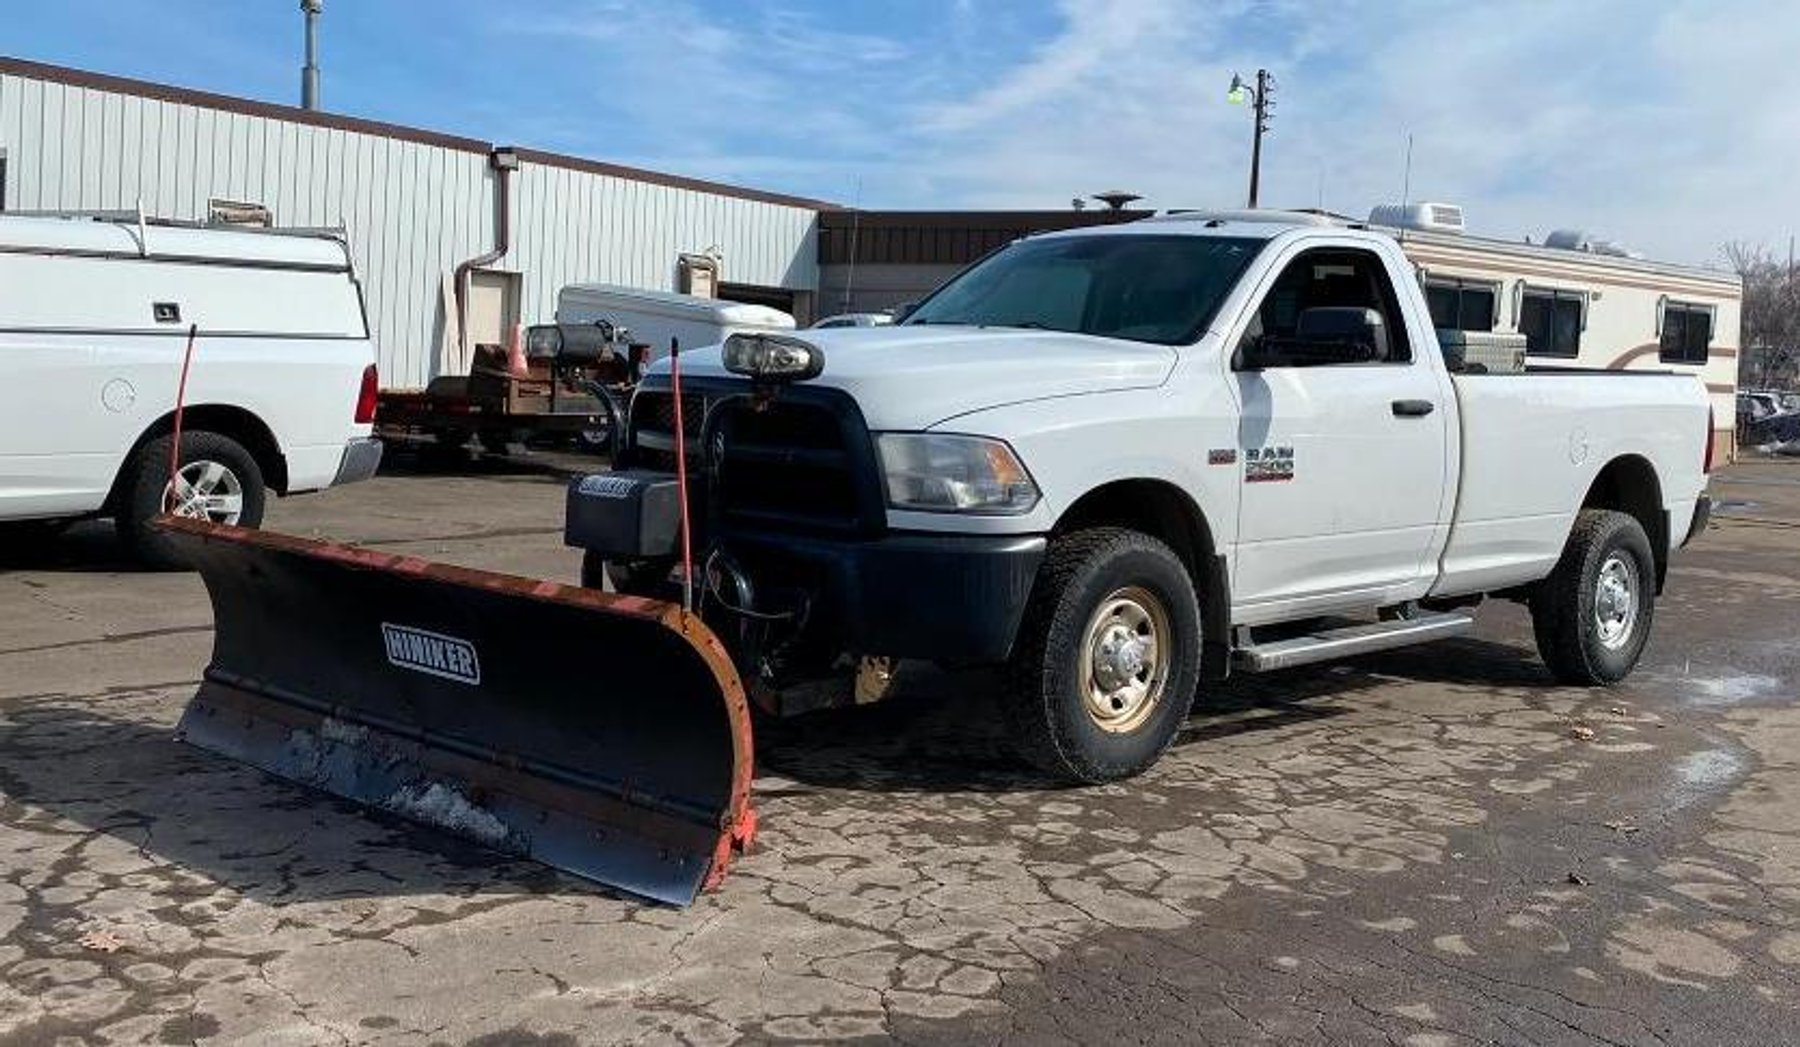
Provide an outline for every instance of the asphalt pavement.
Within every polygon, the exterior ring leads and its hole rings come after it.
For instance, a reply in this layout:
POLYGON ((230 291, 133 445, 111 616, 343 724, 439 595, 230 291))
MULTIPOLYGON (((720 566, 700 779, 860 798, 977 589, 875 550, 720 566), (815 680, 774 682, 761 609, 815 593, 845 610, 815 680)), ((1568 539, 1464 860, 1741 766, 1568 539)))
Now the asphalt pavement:
MULTIPOLYGON (((1675 560, 1645 663, 1624 687, 1586 691, 1555 686, 1537 662, 1520 608, 1490 603, 1473 637, 1209 688, 1175 748, 1145 777, 1101 788, 1045 788, 1011 756, 984 674, 914 671, 893 704, 787 722, 759 738, 760 846, 690 910, 654 906, 290 785, 172 741, 171 730, 208 656, 211 612, 196 576, 142 573, 121 563, 106 525, 84 525, 47 544, 0 533, 0 1043, 504 1044, 861 1039, 940 1043, 1790 1044, 1800 1033, 1800 462, 1736 466, 1713 482, 1726 507, 1708 532, 1675 560)), ((374 482, 275 504, 266 526, 516 573, 575 581, 578 557, 560 545, 561 475, 542 461, 483 460, 445 472, 404 457, 374 482)))

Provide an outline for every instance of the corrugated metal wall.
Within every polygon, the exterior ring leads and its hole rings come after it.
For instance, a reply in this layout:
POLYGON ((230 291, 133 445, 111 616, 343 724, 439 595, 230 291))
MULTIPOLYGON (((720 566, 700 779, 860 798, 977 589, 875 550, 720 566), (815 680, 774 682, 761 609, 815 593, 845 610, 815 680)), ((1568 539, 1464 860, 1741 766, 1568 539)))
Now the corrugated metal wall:
MULTIPOLYGON (((431 378, 442 333, 444 279, 458 263, 493 246, 493 190, 485 143, 448 139, 438 144, 304 123, 0 72, 0 149, 5 155, 4 203, 11 210, 105 210, 141 207, 153 217, 205 218, 209 200, 219 198, 264 204, 282 226, 343 226, 348 229, 386 387, 421 386, 431 378)), ((551 318, 557 288, 572 282, 610 282, 672 291, 678 253, 720 249, 730 281, 807 290, 817 288, 815 210, 537 163, 525 163, 514 185, 514 250, 493 267, 524 272, 523 317, 529 322, 551 318)))

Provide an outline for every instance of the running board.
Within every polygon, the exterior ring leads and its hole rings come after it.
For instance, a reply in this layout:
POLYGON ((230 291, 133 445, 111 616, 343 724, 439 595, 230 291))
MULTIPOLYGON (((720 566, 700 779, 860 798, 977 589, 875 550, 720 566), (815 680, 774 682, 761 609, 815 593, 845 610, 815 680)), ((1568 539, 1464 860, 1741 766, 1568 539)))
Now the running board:
POLYGON ((1417 617, 1332 629, 1308 635, 1240 648, 1234 653, 1235 663, 1245 672, 1259 673, 1444 639, 1469 631, 1473 625, 1473 617, 1455 613, 1436 613, 1417 617))

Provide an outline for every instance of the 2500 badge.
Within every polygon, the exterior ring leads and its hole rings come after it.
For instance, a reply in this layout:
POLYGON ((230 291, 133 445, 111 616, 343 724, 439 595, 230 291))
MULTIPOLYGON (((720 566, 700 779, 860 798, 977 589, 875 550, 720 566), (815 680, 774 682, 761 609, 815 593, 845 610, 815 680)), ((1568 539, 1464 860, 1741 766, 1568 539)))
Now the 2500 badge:
POLYGON ((1294 450, 1290 445, 1280 447, 1250 448, 1245 451, 1245 479, 1247 483, 1291 481, 1294 477, 1294 450))

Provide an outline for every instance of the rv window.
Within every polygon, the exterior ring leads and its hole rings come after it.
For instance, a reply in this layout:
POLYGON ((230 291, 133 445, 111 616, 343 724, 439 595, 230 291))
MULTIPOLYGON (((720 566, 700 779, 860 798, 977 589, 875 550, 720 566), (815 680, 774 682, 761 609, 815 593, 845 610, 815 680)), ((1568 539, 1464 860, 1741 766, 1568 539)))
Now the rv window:
POLYGON ((1712 310, 1708 307, 1683 303, 1671 302, 1664 305, 1660 341, 1660 361, 1668 363, 1704 364, 1708 361, 1710 340, 1712 332, 1712 310))
POLYGON ((1468 331, 1490 331, 1494 328, 1496 291, 1492 284, 1469 284, 1458 281, 1431 281, 1425 288, 1430 313, 1435 328, 1468 331))
POLYGON ((1529 355, 1573 358, 1579 355, 1582 324, 1582 296, 1575 292, 1527 289, 1522 296, 1518 329, 1527 339, 1527 351, 1529 355))

